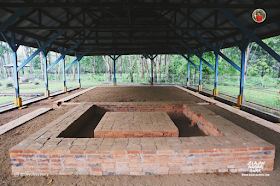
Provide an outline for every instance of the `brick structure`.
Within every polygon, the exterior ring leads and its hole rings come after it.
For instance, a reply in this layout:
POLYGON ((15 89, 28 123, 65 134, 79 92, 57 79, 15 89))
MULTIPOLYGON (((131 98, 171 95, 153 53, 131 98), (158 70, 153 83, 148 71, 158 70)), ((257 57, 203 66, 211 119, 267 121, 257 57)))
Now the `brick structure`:
POLYGON ((107 112, 102 118, 97 126, 94 131, 94 138, 118 138, 139 137, 179 137, 179 130, 170 118, 165 112, 107 112))
POLYGON ((203 107, 196 104, 166 103, 162 104, 154 103, 125 103, 121 105, 109 103, 82 103, 70 111, 10 149, 10 157, 13 174, 22 173, 47 173, 53 175, 67 175, 71 174, 94 175, 142 175, 165 174, 211 173, 216 172, 248 172, 248 161, 261 161, 265 162, 263 171, 272 171, 273 169, 275 154, 275 147, 266 141, 208 110, 203 107), (140 112, 156 112, 160 111, 173 112, 183 112, 202 130, 209 136, 199 137, 160 137, 136 138, 57 138, 61 133, 87 113, 93 105, 98 105, 112 112, 140 112))

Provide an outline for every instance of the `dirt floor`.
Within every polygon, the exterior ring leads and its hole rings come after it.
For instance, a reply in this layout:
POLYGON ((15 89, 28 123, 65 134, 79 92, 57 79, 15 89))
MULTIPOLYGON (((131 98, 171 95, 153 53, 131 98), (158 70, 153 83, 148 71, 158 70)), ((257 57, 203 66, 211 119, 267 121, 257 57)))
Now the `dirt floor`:
MULTIPOLYGON (((43 127, 64 113, 70 110, 74 106, 68 106, 53 110, 30 121, 23 125, 0 136, 0 185, 32 185, 30 186, 45 185, 51 178, 53 181, 50 185, 80 186, 85 185, 146 185, 196 185, 215 185, 219 186, 230 185, 275 185, 279 185, 280 179, 280 134, 241 117, 214 105, 204 106, 211 110, 249 131, 268 141, 276 146, 275 166, 274 171, 267 172, 271 176, 263 177, 243 177, 240 173, 232 174, 227 173, 223 174, 200 174, 178 175, 139 176, 61 176, 35 177, 15 177, 11 175, 11 170, 8 150, 15 145, 43 127)), ((124 88, 116 87, 108 88, 97 88, 73 100, 77 102, 86 101, 135 101, 185 101, 189 100, 197 102, 203 101, 175 87, 128 87, 124 88)), ((27 109, 23 110, 8 112, 4 114, 0 115, 0 125, 6 123, 38 108, 48 106, 45 102, 50 100, 46 100, 36 103, 35 107, 31 105, 27 109)), ((59 97, 57 97, 49 102, 51 103, 59 97)))
MULTIPOLYGON (((191 120, 188 118, 182 113, 170 113, 169 116, 179 130, 179 137, 203 136, 206 136, 206 134, 198 128, 197 124, 196 126, 191 125, 191 120)), ((96 107, 93 112, 93 114, 91 118, 84 122, 82 127, 77 131, 75 135, 71 136, 67 136, 67 137, 74 138, 94 138, 94 136, 93 132, 96 127, 106 112, 106 110, 98 107, 96 107)), ((66 137, 62 135, 61 135, 61 137, 66 137)), ((73 132, 74 131, 70 132, 73 133, 73 132)))
POLYGON ((158 102, 181 101, 186 101, 201 102, 202 100, 192 95, 188 94, 184 91, 172 86, 152 86, 154 87, 146 86, 139 86, 135 87, 129 86, 131 87, 99 87, 87 92, 81 96, 75 98, 70 102, 128 102, 158 102))

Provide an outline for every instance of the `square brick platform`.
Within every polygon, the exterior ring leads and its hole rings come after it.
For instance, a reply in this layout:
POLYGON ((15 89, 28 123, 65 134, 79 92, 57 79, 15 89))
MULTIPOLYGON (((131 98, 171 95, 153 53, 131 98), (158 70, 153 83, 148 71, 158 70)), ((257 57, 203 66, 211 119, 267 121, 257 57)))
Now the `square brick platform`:
POLYGON ((94 131, 94 138, 118 138, 139 137, 179 137, 179 130, 170 118, 167 113, 163 112, 106 112, 97 126, 94 131))
POLYGON ((54 121, 30 136, 9 150, 12 170, 12 174, 25 173, 43 173, 53 175, 138 175, 171 174, 207 173, 222 172, 249 172, 248 165, 249 161, 261 161, 265 163, 263 171, 273 171, 275 152, 275 146, 271 144, 200 105, 193 103, 184 104, 184 103, 131 103, 82 103, 77 106, 54 121), (70 127, 75 130, 82 121, 87 121, 84 117, 92 115, 92 106, 97 106, 107 110, 109 112, 182 112, 197 126, 209 136, 201 137, 160 137, 138 138, 63 138, 58 136, 70 127))

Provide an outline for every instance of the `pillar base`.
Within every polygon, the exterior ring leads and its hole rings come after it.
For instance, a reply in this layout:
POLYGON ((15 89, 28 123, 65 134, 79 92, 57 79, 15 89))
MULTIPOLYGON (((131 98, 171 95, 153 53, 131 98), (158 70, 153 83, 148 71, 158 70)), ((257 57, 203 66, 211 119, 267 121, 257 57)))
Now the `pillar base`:
POLYGON ((114 82, 114 86, 118 85, 116 83, 116 82, 114 82))
POLYGON ((67 92, 67 87, 65 85, 63 88, 63 92, 67 93, 65 92, 67 92))
POLYGON ((218 96, 218 89, 213 89, 213 96, 218 96))
POLYGON ((198 85, 198 92, 202 91, 202 85, 198 85))
POLYGON ((240 107, 242 103, 242 95, 238 95, 237 106, 240 107))
POLYGON ((187 88, 189 86, 189 82, 187 82, 186 84, 187 88))
POLYGON ((22 98, 18 97, 16 97, 15 99, 14 97, 14 102, 15 106, 22 107, 22 98))
POLYGON ((153 82, 151 82, 151 85, 153 85, 153 82))
POLYGON ((45 90, 44 94, 45 92, 45 97, 47 97, 47 99, 50 95, 50 94, 49 90, 45 90))
POLYGON ((81 88, 81 84, 80 82, 78 86, 79 88, 80 90, 81 88))

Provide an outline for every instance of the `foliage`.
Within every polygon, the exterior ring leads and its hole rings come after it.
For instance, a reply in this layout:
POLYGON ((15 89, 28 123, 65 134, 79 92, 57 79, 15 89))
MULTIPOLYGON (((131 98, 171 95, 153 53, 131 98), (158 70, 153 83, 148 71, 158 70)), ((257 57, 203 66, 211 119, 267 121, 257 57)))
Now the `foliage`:
POLYGON ((5 84, 6 88, 12 88, 14 86, 13 82, 8 80, 7 82, 6 80, 6 86, 5 84))

